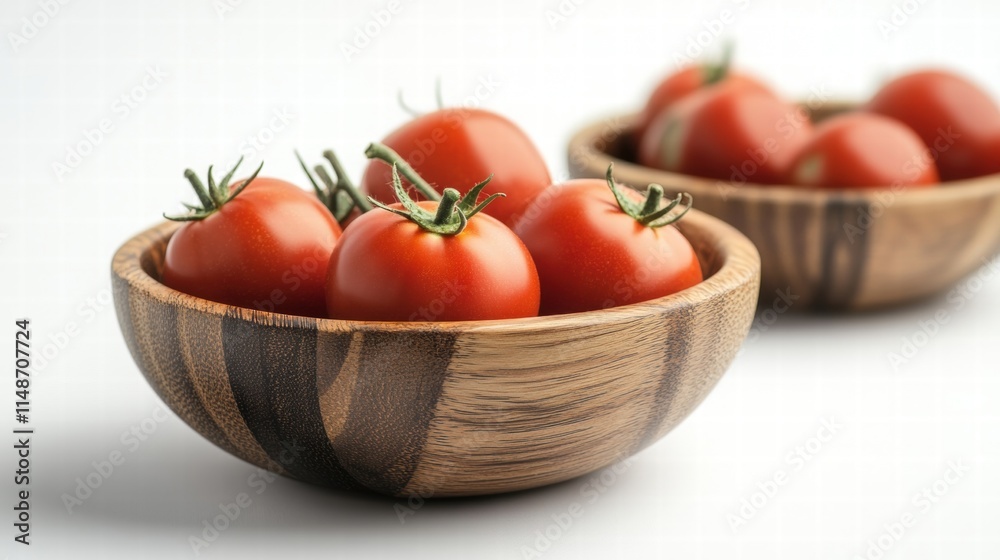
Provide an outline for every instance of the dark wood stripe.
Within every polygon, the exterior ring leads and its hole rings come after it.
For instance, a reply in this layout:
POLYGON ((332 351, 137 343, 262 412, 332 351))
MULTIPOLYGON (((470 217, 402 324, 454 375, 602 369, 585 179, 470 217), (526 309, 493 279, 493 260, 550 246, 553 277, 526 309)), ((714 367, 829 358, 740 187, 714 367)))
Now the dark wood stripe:
POLYGON ((664 335, 665 348, 664 361, 661 371, 650 418, 641 435, 637 440, 632 453, 644 448, 657 440, 663 422, 668 415, 682 384, 680 373, 685 371, 690 350, 689 343, 690 334, 689 328, 693 319, 692 309, 687 306, 671 314, 665 324, 664 335))
POLYGON ((358 484, 340 463, 326 433, 319 407, 316 378, 317 367, 315 320, 295 317, 294 324, 268 324, 261 318, 241 317, 236 313, 250 313, 244 310, 227 313, 222 322, 222 335, 225 363, 234 397, 247 426, 270 458, 280 464, 291 476, 310 482, 345 488, 357 488, 358 484))
POLYGON ((859 211, 871 212, 867 203, 854 203, 831 200, 826 207, 823 224, 824 230, 822 236, 824 240, 821 264, 821 275, 816 303, 816 308, 839 309, 849 307, 856 297, 865 268, 871 234, 869 230, 850 239, 845 230, 845 224, 857 225, 859 211))
POLYGON ((364 333, 357 381, 354 387, 349 415, 341 433, 333 443, 345 466, 355 478, 367 487, 386 494, 398 494, 405 488, 417 466, 454 349, 455 335, 449 333, 429 331, 418 335, 375 331, 364 333))
POLYGON ((184 362, 175 306, 161 303, 134 292, 122 294, 123 287, 118 286, 119 295, 116 299, 116 306, 127 308, 118 310, 120 319, 127 319, 130 325, 142 325, 141 329, 127 328, 123 330, 128 346, 141 370, 156 393, 179 417, 195 430, 220 447, 233 454, 238 455, 236 448, 205 408, 191 379, 191 373, 184 362))

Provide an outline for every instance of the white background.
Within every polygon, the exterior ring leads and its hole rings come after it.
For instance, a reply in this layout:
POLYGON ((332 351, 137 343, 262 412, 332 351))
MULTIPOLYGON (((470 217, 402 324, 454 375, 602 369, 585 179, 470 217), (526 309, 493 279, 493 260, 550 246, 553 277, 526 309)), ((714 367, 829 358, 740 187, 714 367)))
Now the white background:
MULTIPOLYGON (((250 162, 266 159, 265 173, 302 182, 291 149, 317 159, 322 148, 335 147, 357 178, 363 167, 362 148, 407 118, 394 101, 400 88, 414 107, 432 109, 435 78, 441 77, 447 103, 466 103, 482 79, 500 84, 481 103, 514 119, 537 141, 557 177, 565 176, 564 145, 571 130, 599 116, 635 107, 710 21, 732 11, 722 35, 738 39, 737 64, 760 74, 789 96, 801 97, 816 89, 844 99, 865 97, 886 76, 920 65, 946 65, 970 74, 994 95, 1000 94, 1000 8, 994 1, 911 2, 899 28, 884 34, 878 27, 902 1, 813 2, 768 0, 697 2, 403 2, 399 11, 349 60, 343 50, 388 2, 243 2, 221 17, 213 0, 177 2, 72 1, 15 50, 8 41, 42 8, 34 1, 4 2, 0 12, 0 185, 0 298, 8 337, 15 317, 30 316, 40 346, 78 327, 34 379, 31 549, 13 544, 13 449, 1 444, 0 551, 14 558, 186 558, 194 555, 188 539, 248 486, 254 468, 213 447, 171 414, 162 424, 150 420, 160 403, 127 354, 109 299, 109 259, 119 243, 194 198, 180 172, 234 160, 250 134, 272 139, 250 162), (85 502, 68 513, 61 499, 116 449, 126 460, 85 502), (70 172, 58 177, 52 168, 104 118, 115 128, 70 172), (142 84, 149 67, 166 74, 127 114, 116 101, 142 84), (134 452, 120 440, 124 432, 143 423, 157 428, 134 452), (291 113, 291 123, 273 135, 266 131, 274 111, 291 113)), ((963 282, 966 291, 890 311, 853 316, 788 314, 760 317, 741 355, 702 407, 669 436, 634 458, 593 503, 584 495, 587 479, 495 498, 428 502, 400 523, 392 499, 348 496, 280 478, 271 484, 200 557, 520 558, 574 501, 584 510, 541 554, 546 558, 854 559, 907 511, 916 523, 887 544, 884 558, 1000 558, 1000 417, 995 404, 1000 396, 1000 276, 963 282), (788 481, 735 530, 730 517, 781 469, 788 481), (950 460, 969 468, 927 511, 913 497, 945 475, 950 460), (900 352, 905 337, 923 344, 915 356, 894 369, 889 353, 900 352), (841 426, 829 442, 810 441, 826 418, 841 426), (941 311, 948 321, 929 337, 915 334, 941 311), (815 452, 802 468, 787 455, 808 444, 815 452)), ((3 423, 13 425, 12 382, 3 381, 3 423)), ((710 51, 722 40, 703 33, 710 51)))

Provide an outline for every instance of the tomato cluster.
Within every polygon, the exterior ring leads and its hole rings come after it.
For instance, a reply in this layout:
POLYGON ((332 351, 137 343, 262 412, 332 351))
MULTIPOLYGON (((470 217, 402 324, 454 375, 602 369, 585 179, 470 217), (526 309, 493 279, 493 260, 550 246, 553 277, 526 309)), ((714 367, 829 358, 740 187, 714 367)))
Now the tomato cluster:
POLYGON ((188 205, 188 213, 167 218, 187 222, 169 239, 161 280, 170 287, 206 299, 254 309, 307 316, 364 321, 456 321, 506 319, 602 309, 662 297, 702 282, 702 271, 693 247, 673 224, 691 207, 690 196, 664 200, 662 187, 651 184, 643 195, 617 185, 609 167, 606 180, 588 179, 553 185, 545 162, 526 134, 509 119, 480 109, 442 109, 410 121, 365 151, 370 160, 357 189, 332 151, 323 154, 333 173, 320 164, 312 169, 297 157, 313 188, 312 193, 279 179, 256 176, 230 183, 236 167, 217 183, 210 167, 207 188, 192 170, 184 172, 196 191, 200 205, 188 205))
POLYGON ((633 133, 637 161, 644 165, 684 174, 728 181, 740 187, 747 182, 766 185, 779 184, 823 188, 915 188, 1000 172, 1000 158, 994 157, 1000 147, 1000 107, 976 85, 959 76, 945 71, 923 71, 907 74, 884 85, 868 103, 851 112, 837 114, 814 125, 807 118, 795 119, 802 109, 778 97, 770 88, 751 76, 728 70, 728 54, 721 63, 690 66, 670 75, 655 88, 638 118, 633 133))

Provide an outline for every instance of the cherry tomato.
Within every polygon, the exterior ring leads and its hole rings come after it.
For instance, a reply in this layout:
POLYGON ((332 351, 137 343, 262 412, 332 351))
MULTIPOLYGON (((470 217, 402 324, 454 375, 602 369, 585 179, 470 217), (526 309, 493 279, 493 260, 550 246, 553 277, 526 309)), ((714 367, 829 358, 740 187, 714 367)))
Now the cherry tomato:
POLYGON ((791 166, 788 181, 792 184, 821 187, 861 187, 924 186, 937 183, 939 179, 933 159, 919 137, 909 128, 895 120, 869 113, 858 112, 835 116, 818 124, 813 136, 803 148, 791 166))
POLYGON ((713 64, 700 64, 686 67, 663 79, 652 92, 637 120, 634 136, 637 140, 642 138, 655 119, 665 110, 681 99, 697 91, 717 83, 726 83, 731 86, 769 95, 775 95, 770 88, 752 76, 732 71, 713 64))
POLYGON ((325 317, 325 276, 330 256, 342 231, 333 217, 315 196, 285 181, 254 176, 232 188, 226 187, 233 171, 213 189, 205 189, 189 169, 186 174, 198 193, 203 205, 176 219, 187 222, 169 239, 163 266, 162 282, 179 291, 216 302, 261 310, 314 317, 325 317))
MULTIPOLYGON (((537 272, 527 249, 511 230, 493 217, 471 211, 471 205, 453 207, 459 195, 452 189, 445 189, 442 202, 411 201, 401 183, 397 182, 396 189, 402 202, 377 208, 358 217, 345 231, 330 260, 326 292, 329 316, 333 318, 370 321, 457 321, 520 318, 537 315, 540 297, 537 272)), ((479 192, 473 189, 468 196, 474 201, 479 192)))
POLYGON ((992 149, 992 138, 1000 134, 1000 108, 982 89, 964 78, 946 71, 928 70, 908 74, 892 80, 881 88, 867 105, 867 110, 899 120, 914 130, 936 157, 936 164, 942 180, 947 181, 969 178, 999 171, 996 151, 992 149))
POLYGON ((812 126, 805 111, 769 95, 722 83, 687 96, 660 115, 649 129, 640 144, 639 161, 644 165, 684 174, 730 181, 735 184, 751 183, 772 184, 782 181, 791 161, 810 136, 812 126))
MULTIPOLYGON (((514 123, 502 116, 485 110, 465 108, 448 108, 420 116, 408 122, 385 138, 382 142, 396 152, 432 186, 468 189, 488 175, 494 175, 486 194, 504 192, 507 197, 492 204, 485 212, 511 227, 534 196, 551 184, 551 178, 543 158, 526 134, 514 123)), ((361 191, 384 203, 395 203, 390 166, 383 162, 371 161, 366 169, 361 181, 361 191)))
POLYGON ((671 223, 678 218, 672 214, 665 214, 648 223, 643 222, 653 212, 664 212, 659 204, 660 186, 651 185, 647 201, 637 201, 633 196, 616 189, 609 169, 607 180, 576 179, 551 187, 532 204, 516 229, 535 261, 541 283, 542 300, 540 313, 548 315, 600 309, 648 300, 668 295, 699 283, 702 279, 702 271, 696 254, 690 243, 671 223))

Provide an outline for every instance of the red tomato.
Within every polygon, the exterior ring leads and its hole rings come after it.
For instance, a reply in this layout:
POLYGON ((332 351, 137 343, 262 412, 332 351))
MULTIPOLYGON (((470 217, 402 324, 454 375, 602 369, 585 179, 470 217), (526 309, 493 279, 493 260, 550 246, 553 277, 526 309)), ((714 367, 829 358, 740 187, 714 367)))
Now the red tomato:
POLYGON ((817 125, 814 135, 800 152, 791 166, 788 182, 798 185, 822 187, 863 187, 924 186, 937 183, 939 179, 934 162, 920 138, 909 128, 895 120, 873 114, 859 112, 835 116, 817 125))
POLYGON ((805 111, 769 95, 721 83, 689 95, 660 115, 649 129, 640 144, 639 161, 644 165, 684 174, 731 181, 734 185, 748 182, 770 184, 782 181, 791 161, 809 138, 812 128, 805 111))
MULTIPOLYGON (((315 196, 289 183, 278 179, 253 177, 242 191, 221 187, 221 202, 179 218, 189 221, 172 235, 167 246, 162 275, 163 284, 182 292, 213 301, 254 309, 314 317, 325 317, 325 276, 330 256, 342 231, 333 217, 315 196), (202 214, 203 218, 191 220, 192 216, 202 214)), ((228 178, 219 185, 228 183, 228 178)))
MULTIPOLYGON (((540 297, 538 275, 527 249, 508 227, 488 215, 477 214, 471 217, 459 232, 446 234, 430 231, 409 217, 377 208, 358 217, 345 231, 330 260, 326 293, 329 316, 333 318, 370 321, 457 321, 519 318, 537 315, 540 297)), ((426 201, 415 203, 407 201, 434 215, 439 203, 426 201)), ((396 211, 413 210, 398 202, 388 207, 396 211)))
MULTIPOLYGON (((702 273, 696 253, 685 237, 671 224, 651 228, 624 210, 606 181, 595 179, 576 179, 552 187, 532 204, 516 229, 535 261, 541 283, 542 300, 540 313, 548 315, 600 309, 649 300, 668 295, 699 283, 702 279, 702 273)), ((637 205, 630 194, 622 194, 630 199, 626 204, 637 205)))
POLYGON ((963 179, 1000 171, 992 138, 1000 134, 1000 108, 986 93, 973 83, 950 72, 929 70, 904 75, 884 85, 866 106, 869 111, 897 119, 914 130, 936 157, 936 164, 942 180, 947 181, 963 179))
POLYGON ((713 64, 703 64, 686 67, 663 79, 653 91, 638 118, 634 134, 637 141, 642 138, 657 116, 676 102, 692 93, 717 83, 726 83, 731 86, 769 95, 775 95, 771 89, 755 78, 748 75, 723 69, 713 64))
MULTIPOLYGON (((485 110, 464 108, 447 108, 417 117, 390 134, 381 142, 395 151, 431 185, 468 189, 492 173, 493 177, 485 194, 501 192, 508 196, 491 204, 485 212, 511 227, 534 196, 551 184, 551 178, 543 158, 526 134, 514 123, 502 116, 485 110)), ((395 203, 390 166, 380 161, 370 161, 361 180, 361 191, 384 203, 395 203)))

